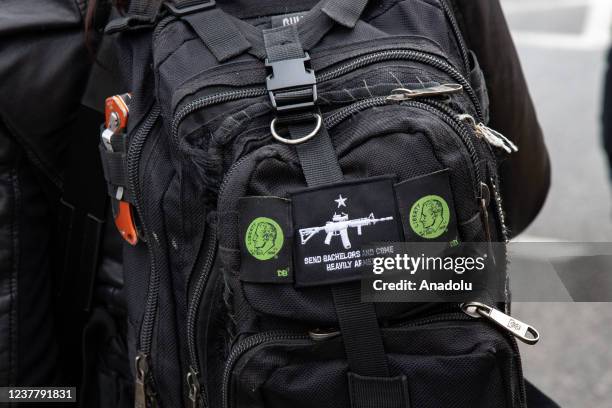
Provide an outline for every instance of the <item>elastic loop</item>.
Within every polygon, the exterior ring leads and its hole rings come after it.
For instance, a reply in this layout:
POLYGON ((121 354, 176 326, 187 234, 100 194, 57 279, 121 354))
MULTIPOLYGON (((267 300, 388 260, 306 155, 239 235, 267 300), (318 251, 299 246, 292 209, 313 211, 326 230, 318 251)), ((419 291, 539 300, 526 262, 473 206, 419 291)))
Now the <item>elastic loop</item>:
POLYGON ((321 114, 315 113, 312 115, 316 118, 316 123, 314 129, 308 134, 303 137, 296 139, 288 139, 283 137, 278 134, 276 130, 276 126, 277 118, 273 119, 270 125, 272 135, 276 140, 286 144, 293 145, 304 143, 312 138, 318 133, 321 128, 323 122, 321 114))

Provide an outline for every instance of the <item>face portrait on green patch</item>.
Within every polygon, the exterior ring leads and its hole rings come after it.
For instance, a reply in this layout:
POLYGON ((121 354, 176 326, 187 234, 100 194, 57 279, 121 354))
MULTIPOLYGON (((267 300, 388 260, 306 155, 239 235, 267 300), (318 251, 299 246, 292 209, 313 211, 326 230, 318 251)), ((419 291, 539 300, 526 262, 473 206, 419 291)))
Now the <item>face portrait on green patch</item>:
POLYGON ((450 216, 449 208, 446 202, 442 197, 435 195, 429 195, 421 198, 414 203, 410 211, 410 226, 417 235, 427 239, 434 239, 439 237, 445 233, 449 224, 450 216))
POLYGON ((284 241, 284 235, 282 229, 278 223, 271 218, 263 217, 258 217, 251 222, 246 232, 245 239, 245 244, 247 249, 252 256, 259 260, 265 261, 274 258, 282 248, 284 241))

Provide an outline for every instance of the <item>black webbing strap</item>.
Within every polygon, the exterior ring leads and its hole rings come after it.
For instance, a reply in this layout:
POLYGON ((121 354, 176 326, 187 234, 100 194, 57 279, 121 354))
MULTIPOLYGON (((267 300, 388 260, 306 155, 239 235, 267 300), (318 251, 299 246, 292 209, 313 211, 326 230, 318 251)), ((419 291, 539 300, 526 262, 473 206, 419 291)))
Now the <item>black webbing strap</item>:
POLYGON ((353 28, 363 12, 369 0, 328 0, 322 8, 322 12, 324 13, 338 23, 349 28, 353 28))
POLYGON ((137 15, 142 16, 155 17, 159 11, 161 6, 162 0, 130 0, 128 10, 128 15, 137 15))
POLYGON ((351 402, 351 408, 410 408, 410 403, 407 379, 405 376, 401 376, 390 378, 377 378, 361 376, 353 373, 349 373, 348 377, 351 402))
POLYGON ((182 10, 192 10, 195 8, 199 7, 201 4, 206 3, 215 5, 215 1, 205 0, 170 0, 172 1, 167 1, 168 4, 172 4, 175 8, 182 10))
POLYGON ((299 35, 305 50, 309 50, 319 43, 324 36, 334 27, 335 21, 329 17, 329 16, 322 12, 322 9, 316 7, 305 15, 303 19, 301 19, 297 25, 299 35))
POLYGON ((102 143, 99 147, 100 156, 104 173, 104 178, 107 184, 107 190, 108 194, 111 198, 116 199, 118 189, 122 188, 121 200, 126 201, 133 204, 134 202, 131 191, 128 187, 128 180, 126 162, 126 150, 109 151, 102 143))
POLYGON ((381 333, 373 303, 366 303, 361 301, 361 282, 354 282, 334 286, 332 290, 335 307, 339 322, 347 358, 351 372, 370 377, 389 377, 388 365, 381 333))
POLYGON ((99 149, 104 172, 104 177, 109 185, 114 186, 111 193, 109 189, 109 195, 114 196, 117 187, 123 187, 127 186, 126 158, 125 152, 120 152, 110 151, 102 144, 100 144, 99 149))
POLYGON ((109 22, 105 29, 105 33, 110 34, 121 31, 143 27, 150 27, 155 23, 163 1, 161 0, 130 0, 128 10, 126 14, 109 22))
MULTIPOLYGON (((350 28, 355 25, 367 1, 362 0, 358 0, 357 3, 364 3, 360 13, 353 12, 351 16, 346 16, 342 17, 340 10, 342 7, 333 4, 337 0, 322 0, 316 5, 296 24, 300 39, 304 50, 309 50, 321 41, 321 40, 334 25, 336 22, 344 25, 350 21, 350 28), (327 14, 323 9, 333 10, 327 14)), ((258 39, 261 35, 258 29, 246 23, 241 21, 239 26, 254 47, 249 51, 255 55, 260 53, 258 51, 263 45, 258 39)), ((265 55, 265 47, 261 50, 265 55)))
POLYGON ((316 5, 301 19, 297 25, 299 34, 304 50, 308 50, 315 46, 327 33, 336 23, 352 29, 356 24, 364 10, 367 4, 368 0, 322 0, 316 5))
MULTIPOLYGON (((303 17, 296 26, 297 27, 301 43, 304 50, 308 50, 315 46, 327 33, 336 23, 328 16, 321 12, 320 8, 315 8, 303 17)), ((252 25, 237 18, 230 16, 236 26, 240 30, 252 47, 247 51, 252 55, 260 59, 265 59, 267 55, 262 33, 260 29, 252 25)))
MULTIPOLYGON (((361 302, 361 282, 353 282, 332 286, 332 292, 349 365, 352 372, 369 377, 388 377, 389 373, 387 361, 376 314, 373 304, 361 302)), ((343 181, 343 175, 330 137, 324 125, 316 136, 304 143, 298 144, 296 147, 301 166, 307 183, 310 187, 336 183, 343 181)), ((312 130, 312 121, 289 125, 289 132, 292 138, 297 139, 306 135, 312 130)))
MULTIPOLYGON (((333 286, 332 291, 350 371, 360 375, 375 377, 389 377, 389 371, 378 321, 373 304, 361 302, 361 286, 359 282, 333 286)), ((330 137, 324 125, 317 134, 307 141, 296 146, 297 152, 307 184, 312 187, 336 183, 343 180, 343 175, 330 137)), ((286 60, 298 61, 307 57, 300 42, 296 26, 291 25, 263 31, 268 63, 286 60)), ((301 103, 284 105, 284 111, 278 111, 278 121, 287 125, 291 139, 301 139, 313 131, 314 121, 307 119, 320 114, 317 108, 303 103, 302 94, 294 94, 309 88, 310 84, 301 87, 296 85, 297 90, 283 89, 279 94, 292 95, 301 103)), ((273 104, 277 105, 278 94, 270 92, 273 104)), ((316 98, 316 88, 312 93, 313 103, 316 98)), ((273 74, 281 75, 285 73, 273 71, 273 74)), ((308 76, 302 73, 298 73, 308 80, 308 76)))
MULTIPOLYGON (((214 2, 201 0, 175 0, 166 4, 173 13, 180 16, 191 25, 198 35, 215 56, 219 63, 247 51, 258 58, 270 57, 263 39, 261 29, 228 14, 219 9, 213 9, 214 2), (182 14, 178 11, 183 9, 190 12, 182 14), (198 10, 197 6, 201 8, 206 10, 198 10)), ((302 46, 301 50, 308 50, 316 45, 336 23, 350 28, 354 27, 367 4, 367 0, 322 0, 310 10, 297 25, 302 46)))
MULTIPOLYGON (((320 130, 316 136, 304 143, 297 145, 296 148, 300 162, 307 184, 311 186, 334 183, 343 181, 343 175, 330 137, 324 125, 320 130)), ((313 122, 306 122, 289 125, 289 132, 292 138, 299 138, 305 136, 312 130, 313 122)))
POLYGON ((216 8, 212 8, 196 13, 194 13, 183 16, 182 19, 188 23, 219 62, 223 62, 233 57, 240 55, 249 49, 251 45, 227 14, 216 8))
POLYGON ((304 57, 305 53, 301 43, 297 29, 295 25, 285 26, 264 30, 263 35, 264 44, 268 62, 274 62, 284 60, 300 58, 304 57))

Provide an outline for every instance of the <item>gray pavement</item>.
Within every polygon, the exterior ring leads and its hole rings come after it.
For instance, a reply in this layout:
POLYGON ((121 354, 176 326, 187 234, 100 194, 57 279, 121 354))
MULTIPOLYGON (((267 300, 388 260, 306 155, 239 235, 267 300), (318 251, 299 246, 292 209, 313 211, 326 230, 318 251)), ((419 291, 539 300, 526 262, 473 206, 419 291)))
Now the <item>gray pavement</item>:
MULTIPOLYGON (((612 199, 606 165, 600 142, 600 115, 606 52, 612 13, 612 0, 502 0, 522 61, 550 153, 553 171, 551 191, 543 211, 522 239, 541 241, 565 240, 579 242, 612 242, 612 199)), ((532 324, 540 330, 543 338, 538 345, 522 347, 525 375, 564 407, 612 407, 612 303, 514 303, 512 312, 516 317, 532 324)))

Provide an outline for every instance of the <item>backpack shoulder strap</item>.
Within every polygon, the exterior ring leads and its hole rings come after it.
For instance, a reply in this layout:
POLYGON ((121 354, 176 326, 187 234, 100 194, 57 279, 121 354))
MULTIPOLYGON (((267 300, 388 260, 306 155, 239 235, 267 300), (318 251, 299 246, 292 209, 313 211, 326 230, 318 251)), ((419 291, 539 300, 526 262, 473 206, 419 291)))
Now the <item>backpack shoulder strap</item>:
POLYGON ((367 6, 368 0, 327 0, 320 10, 337 23, 349 28, 353 28, 359 19, 365 8, 367 6))
POLYGON ((223 62, 231 58, 241 54, 251 48, 250 43, 234 23, 228 14, 215 7, 215 1, 195 1, 196 5, 192 4, 195 0, 173 0, 173 2, 167 4, 171 12, 188 23, 219 62, 223 62))
POLYGON ((111 34, 123 31, 151 27, 155 24, 163 2, 163 0, 131 0, 127 14, 118 18, 112 19, 107 25, 105 29, 105 34, 111 34))
MULTIPOLYGON (((266 58, 266 52, 262 30, 228 14, 215 7, 215 1, 191 0, 175 0, 165 3, 172 13, 180 17, 190 25, 220 63, 247 51, 258 58, 262 59, 266 58)), ((297 26, 298 31, 303 48, 307 50, 317 44, 333 26, 336 22, 348 28, 354 27, 367 5, 368 0, 321 0, 304 18, 297 26)))

